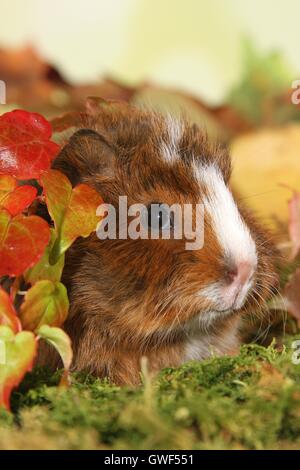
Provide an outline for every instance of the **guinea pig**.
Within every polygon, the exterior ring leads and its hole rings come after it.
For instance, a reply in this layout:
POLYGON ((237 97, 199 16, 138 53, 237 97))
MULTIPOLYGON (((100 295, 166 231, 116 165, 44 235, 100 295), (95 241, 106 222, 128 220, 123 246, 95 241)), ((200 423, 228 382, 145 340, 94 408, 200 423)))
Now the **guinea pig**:
MULTIPOLYGON (((240 207, 230 189, 231 161, 227 151, 209 140, 203 130, 183 120, 124 104, 104 107, 92 116, 82 115, 82 127, 71 136, 52 166, 67 175, 73 186, 83 182, 96 189, 106 203, 118 208, 119 196, 127 196, 128 205, 140 203, 149 209, 152 204, 201 204, 204 208, 204 242, 201 249, 186 250, 186 239, 164 238, 148 239, 98 239, 96 232, 87 238, 79 238, 68 251, 62 280, 67 287, 70 300, 70 313, 63 327, 71 338, 74 352, 73 370, 88 372, 117 384, 139 384, 141 357, 147 357, 149 370, 154 373, 165 367, 174 367, 191 360, 203 360, 211 355, 235 354, 241 343, 240 331, 244 316, 262 309, 277 281, 274 265, 275 251, 268 234, 248 211, 240 207)), ((46 360, 57 365, 57 359, 48 350, 46 360)))

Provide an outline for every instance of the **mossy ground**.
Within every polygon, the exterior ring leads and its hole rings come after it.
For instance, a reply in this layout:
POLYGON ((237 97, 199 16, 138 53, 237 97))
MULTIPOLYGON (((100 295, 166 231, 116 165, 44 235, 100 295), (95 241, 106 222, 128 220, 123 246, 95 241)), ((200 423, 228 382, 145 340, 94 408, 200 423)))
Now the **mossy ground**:
POLYGON ((28 374, 21 387, 14 392, 12 402, 12 415, 3 411, 0 420, 0 449, 241 449, 300 449, 300 366, 292 363, 292 341, 298 338, 289 338, 284 349, 279 351, 272 346, 266 348, 256 345, 246 345, 242 347, 239 356, 231 357, 213 358, 202 363, 188 363, 177 369, 166 369, 153 381, 145 374, 144 385, 138 388, 120 388, 92 377, 82 376, 73 376, 73 385, 68 389, 57 389, 58 374, 52 375, 41 369, 28 374))

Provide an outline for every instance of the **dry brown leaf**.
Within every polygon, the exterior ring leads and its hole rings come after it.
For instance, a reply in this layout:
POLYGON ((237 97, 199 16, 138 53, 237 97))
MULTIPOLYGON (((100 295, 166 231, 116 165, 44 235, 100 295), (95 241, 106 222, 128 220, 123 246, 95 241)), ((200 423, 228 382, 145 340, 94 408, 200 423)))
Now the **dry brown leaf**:
POLYGON ((289 188, 299 188, 300 162, 299 154, 300 142, 300 125, 295 122, 284 126, 275 128, 264 128, 257 131, 242 135, 232 141, 231 152, 233 163, 232 184, 247 206, 252 209, 263 218, 264 223, 286 235, 288 219, 288 208, 287 203, 291 193, 289 188))
POLYGON ((49 67, 43 59, 30 47, 26 47, 22 49, 0 49, 0 75, 3 80, 15 83, 18 82, 26 82, 38 79, 45 76, 49 67))

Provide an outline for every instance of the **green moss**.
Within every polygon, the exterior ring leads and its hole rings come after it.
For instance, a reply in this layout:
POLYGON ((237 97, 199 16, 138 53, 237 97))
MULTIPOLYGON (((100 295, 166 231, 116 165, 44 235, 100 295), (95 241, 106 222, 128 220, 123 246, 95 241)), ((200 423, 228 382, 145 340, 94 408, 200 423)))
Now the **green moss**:
POLYGON ((291 346, 292 338, 288 338, 282 352, 271 346, 267 348, 256 345, 242 346, 239 356, 215 358, 199 363, 188 363, 177 369, 166 369, 153 381, 145 374, 144 385, 138 388, 120 388, 90 376, 79 375, 73 376, 73 384, 68 390, 56 388, 60 373, 52 375, 45 369, 37 369, 26 377, 20 388, 14 392, 12 402, 13 415, 3 412, 0 416, 0 448, 73 449, 166 449, 170 448, 185 449, 239 449, 300 448, 300 365, 294 365, 291 359, 292 351, 291 346))

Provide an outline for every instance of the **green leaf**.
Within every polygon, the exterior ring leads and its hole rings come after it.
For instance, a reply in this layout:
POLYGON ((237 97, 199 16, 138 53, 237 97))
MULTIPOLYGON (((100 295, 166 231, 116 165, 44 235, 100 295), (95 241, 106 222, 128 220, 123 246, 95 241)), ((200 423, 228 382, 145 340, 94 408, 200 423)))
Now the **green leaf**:
POLYGON ((0 368, 0 406, 3 406, 8 409, 10 408, 9 401, 12 390, 21 382, 26 372, 32 370, 33 363, 37 350, 37 344, 35 336, 32 332, 24 331, 15 335, 13 331, 7 326, 0 326, 0 346, 2 350, 0 368))
POLYGON ((56 240, 56 236, 55 231, 51 228, 51 238, 49 243, 42 257, 37 264, 25 272, 24 277, 26 281, 32 285, 41 280, 60 281, 64 265, 65 257, 64 255, 60 256, 58 260, 55 264, 50 264, 49 258, 55 242, 56 240))
POLYGON ((47 325, 42 325, 37 331, 38 336, 42 338, 56 349, 60 356, 62 360, 65 370, 65 374, 62 375, 61 385, 68 385, 68 372, 72 362, 73 354, 71 345, 71 341, 69 337, 62 329, 55 327, 51 327, 47 325))
POLYGON ((26 292, 25 299, 21 306, 20 313, 21 321, 24 329, 35 330, 43 325, 58 326, 62 325, 68 315, 69 303, 66 287, 61 282, 54 282, 47 280, 43 280, 38 282, 26 292))

